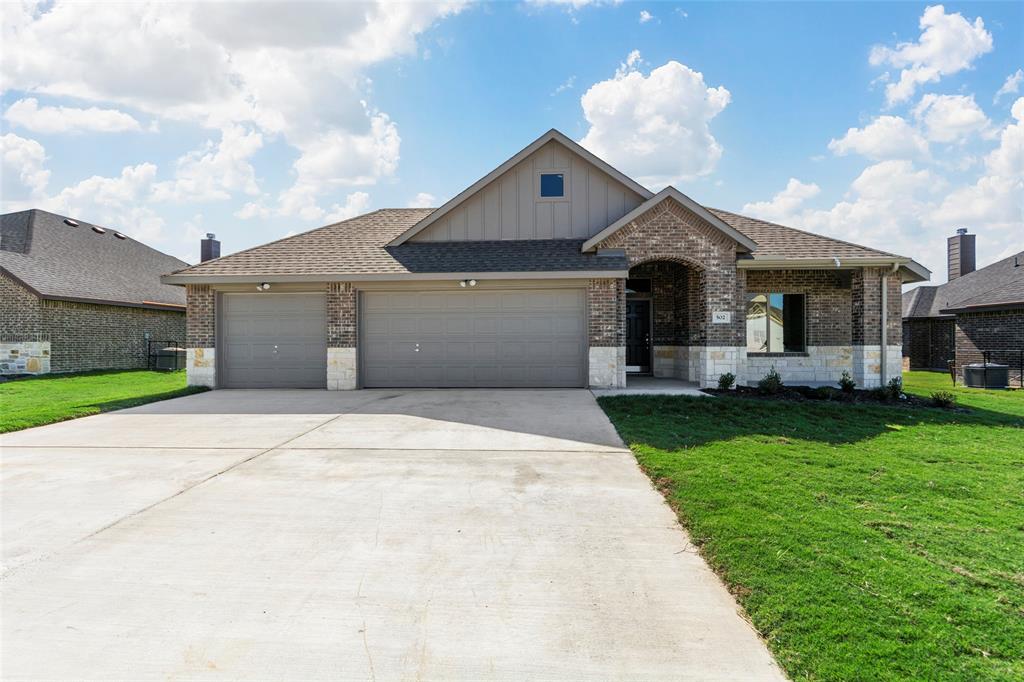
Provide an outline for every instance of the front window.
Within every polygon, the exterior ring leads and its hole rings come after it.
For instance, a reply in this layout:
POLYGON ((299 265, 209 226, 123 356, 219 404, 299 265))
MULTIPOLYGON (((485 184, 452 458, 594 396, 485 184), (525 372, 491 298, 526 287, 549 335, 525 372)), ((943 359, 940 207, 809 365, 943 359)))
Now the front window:
POLYGON ((543 198, 561 198, 565 196, 565 189, 564 174, 560 173, 542 173, 540 176, 540 196, 543 198))
POLYGON ((805 296, 801 294, 764 293, 751 295, 748 300, 746 321, 747 343, 748 353, 806 352, 805 336, 806 323, 805 316, 805 296))

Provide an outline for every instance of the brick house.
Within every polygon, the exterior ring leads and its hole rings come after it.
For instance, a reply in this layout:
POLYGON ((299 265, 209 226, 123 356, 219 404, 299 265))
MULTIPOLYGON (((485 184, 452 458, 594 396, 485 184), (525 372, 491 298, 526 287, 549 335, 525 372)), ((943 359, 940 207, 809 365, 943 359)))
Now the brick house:
POLYGON ((160 275, 188 266, 184 262, 153 249, 118 232, 32 208, 0 217, 0 374, 34 374, 147 366, 147 339, 185 342, 185 296, 180 287, 161 284, 160 275))
POLYGON ((565 386, 622 387, 632 373, 671 377, 710 387, 727 371, 744 383, 755 382, 774 366, 789 383, 834 383, 845 369, 863 386, 876 386, 901 372, 901 285, 928 279, 929 272, 909 258, 702 206, 671 186, 655 194, 553 129, 437 209, 384 209, 181 270, 162 279, 187 288, 189 381, 217 387, 444 387, 565 386))
POLYGON ((980 269, 976 269, 975 250, 975 236, 961 229, 947 240, 948 282, 935 286, 920 286, 905 293, 903 301, 903 316, 904 354, 912 369, 947 369, 949 362, 954 362, 961 377, 964 365, 982 361, 984 352, 991 353, 991 361, 1007 363, 1019 369, 1020 354, 1024 349, 1024 250, 980 269))

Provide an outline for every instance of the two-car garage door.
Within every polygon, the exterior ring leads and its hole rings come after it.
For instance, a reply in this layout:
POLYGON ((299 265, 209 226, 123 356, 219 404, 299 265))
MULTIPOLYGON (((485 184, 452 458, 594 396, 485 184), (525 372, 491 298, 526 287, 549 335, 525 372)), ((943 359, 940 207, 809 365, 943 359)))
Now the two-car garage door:
MULTIPOLYGON (((360 297, 359 335, 360 383, 365 387, 578 387, 586 385, 586 326, 584 289, 546 289, 475 290, 469 287, 452 291, 363 291, 360 297)), ((326 384, 326 302, 324 294, 280 294, 267 292, 255 294, 223 294, 220 311, 221 386, 233 388, 323 388, 326 384)))
POLYGON ((362 383, 365 387, 578 387, 586 385, 586 360, 585 298, 583 289, 561 289, 483 290, 461 289, 453 291, 387 292, 364 292, 361 297, 360 340, 362 383))

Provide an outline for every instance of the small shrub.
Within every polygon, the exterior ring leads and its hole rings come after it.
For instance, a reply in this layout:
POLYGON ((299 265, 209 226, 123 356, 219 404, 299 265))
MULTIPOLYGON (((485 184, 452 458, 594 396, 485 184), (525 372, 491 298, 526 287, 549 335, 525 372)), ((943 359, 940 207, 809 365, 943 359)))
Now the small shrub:
POLYGON ((932 406, 947 408, 955 407, 957 398, 955 394, 949 391, 941 390, 931 393, 930 397, 932 406))
POLYGON ((758 389, 760 393, 767 395, 773 395, 779 393, 782 389, 784 385, 781 377, 773 366, 758 383, 758 389))
POLYGON ((736 378, 734 374, 728 372, 721 375, 718 379, 718 388, 723 390, 727 390, 732 388, 735 382, 736 378))
POLYGON ((900 400, 903 394, 901 377, 893 377, 888 383, 886 387, 888 394, 890 400, 900 400))
POLYGON ((827 401, 836 399, 838 391, 830 386, 821 386, 812 390, 811 394, 813 398, 827 401))
POLYGON ((870 390, 870 394, 873 399, 882 402, 886 402, 890 400, 891 394, 889 388, 884 386, 879 386, 870 390))
POLYGON ((843 393, 851 393, 855 390, 856 384, 848 370, 844 370, 838 383, 843 393))

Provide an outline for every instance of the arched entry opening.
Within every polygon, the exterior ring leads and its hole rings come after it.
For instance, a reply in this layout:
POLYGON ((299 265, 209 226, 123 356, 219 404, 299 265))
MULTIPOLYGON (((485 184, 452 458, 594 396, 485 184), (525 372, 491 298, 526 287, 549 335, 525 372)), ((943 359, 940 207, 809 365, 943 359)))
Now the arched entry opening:
POLYGON ((691 348, 705 345, 706 321, 706 305, 703 270, 682 260, 657 259, 637 264, 630 269, 626 287, 626 375, 668 377, 691 381, 697 379, 696 368, 691 367, 691 348))

